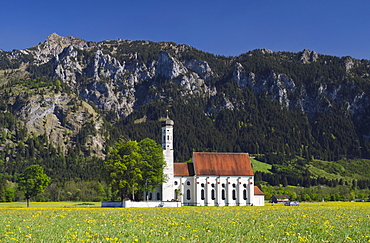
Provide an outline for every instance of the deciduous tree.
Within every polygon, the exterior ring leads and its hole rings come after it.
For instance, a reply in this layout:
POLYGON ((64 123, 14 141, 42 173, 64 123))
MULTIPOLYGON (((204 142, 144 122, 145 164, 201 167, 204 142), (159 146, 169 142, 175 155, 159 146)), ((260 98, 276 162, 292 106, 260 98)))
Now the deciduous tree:
POLYGON ((115 145, 111 147, 105 163, 113 186, 120 191, 122 198, 129 197, 134 200, 137 192, 146 190, 151 191, 164 182, 163 171, 163 167, 165 164, 162 148, 153 140, 146 138, 139 142, 135 141, 131 141, 119 140, 115 145))
POLYGON ((24 192, 27 202, 27 207, 29 207, 30 199, 31 197, 36 196, 44 191, 44 190, 49 184, 51 180, 51 178, 44 173, 44 169, 41 166, 37 165, 32 165, 28 167, 27 167, 22 175, 17 180, 19 189, 24 192))

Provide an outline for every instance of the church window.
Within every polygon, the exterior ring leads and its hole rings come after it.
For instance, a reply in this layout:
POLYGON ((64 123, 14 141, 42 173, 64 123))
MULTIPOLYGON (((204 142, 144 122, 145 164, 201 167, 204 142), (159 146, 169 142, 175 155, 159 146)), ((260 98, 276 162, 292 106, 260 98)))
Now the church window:
POLYGON ((191 193, 189 189, 188 189, 186 194, 187 196, 187 200, 190 200, 191 198, 191 193))
POLYGON ((225 191, 226 190, 222 189, 222 200, 225 200, 226 198, 225 191))
POLYGON ((245 184, 242 185, 244 186, 242 187, 247 188, 247 185, 245 184))
POLYGON ((232 193, 232 199, 235 200, 236 200, 236 190, 233 190, 232 193))
POLYGON ((157 200, 161 200, 161 196, 159 192, 157 194, 157 200))
POLYGON ((205 192, 203 188, 201 191, 201 200, 205 200, 205 192))
POLYGON ((187 185, 190 186, 191 182, 190 184, 190 181, 187 181, 187 185))
POLYGON ((225 188, 225 183, 224 184, 223 182, 222 187, 225 188))
POLYGON ((234 182, 232 185, 233 188, 236 188, 236 184, 234 182))
POLYGON ((211 191, 211 199, 214 200, 215 200, 215 191, 213 188, 211 191))
POLYGON ((202 182, 201 187, 204 188, 205 186, 204 182, 203 184, 202 182))
POLYGON ((178 182, 176 181, 174 181, 174 185, 178 185, 178 182))
POLYGON ((215 185, 213 182, 211 185, 214 189, 215 185))
POLYGON ((247 190, 243 190, 243 199, 246 200, 247 200, 247 190))

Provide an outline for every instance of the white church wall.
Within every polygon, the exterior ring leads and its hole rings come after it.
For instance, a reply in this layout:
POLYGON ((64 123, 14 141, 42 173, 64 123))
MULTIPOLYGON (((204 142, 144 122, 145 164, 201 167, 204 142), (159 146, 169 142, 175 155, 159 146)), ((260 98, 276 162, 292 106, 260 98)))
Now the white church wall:
POLYGON ((265 205, 264 200, 264 195, 254 195, 254 204, 252 205, 257 206, 263 206, 265 205))
POLYGON ((178 182, 177 189, 181 189, 182 194, 182 201, 184 205, 211 206, 241 206, 252 205, 254 200, 254 191, 253 176, 197 176, 195 177, 175 177, 174 180, 178 182))
POLYGON ((186 205, 192 206, 196 206, 195 200, 196 196, 194 178, 190 177, 184 177, 182 181, 183 189, 184 189, 183 196, 183 204, 186 205))
POLYGON ((171 201, 138 201, 124 200, 122 203, 122 207, 128 208, 131 207, 182 207, 181 202, 171 201))

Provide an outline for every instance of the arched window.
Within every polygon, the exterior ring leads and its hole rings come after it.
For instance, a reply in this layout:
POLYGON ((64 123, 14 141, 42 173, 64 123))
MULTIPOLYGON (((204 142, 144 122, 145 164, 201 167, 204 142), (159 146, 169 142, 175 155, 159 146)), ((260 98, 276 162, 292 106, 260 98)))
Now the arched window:
POLYGON ((222 187, 225 188, 225 183, 224 184, 223 182, 222 187))
POLYGON ((214 200, 215 200, 215 191, 213 188, 211 191, 211 199, 214 200))
POLYGON ((203 184, 202 182, 201 187, 204 188, 205 186, 204 182, 203 184))
POLYGON ((232 185, 233 188, 236 188, 236 184, 234 182, 232 185))
POLYGON ((214 182, 213 184, 212 182, 211 187, 214 188, 215 186, 214 182))
POLYGON ((225 200, 226 198, 225 191, 226 190, 222 189, 222 200, 225 200))
POLYGON ((246 200, 247 200, 247 190, 243 190, 243 199, 246 200))
POLYGON ((174 181, 174 185, 178 185, 178 182, 176 181, 174 181))
POLYGON ((203 188, 201 191, 201 200, 205 200, 205 192, 203 188))
POLYGON ((191 182, 190 184, 190 181, 187 181, 187 185, 190 186, 191 182))
POLYGON ((245 184, 242 185, 244 186, 242 187, 247 188, 247 185, 245 184))
POLYGON ((187 200, 190 200, 191 198, 191 192, 188 188, 186 195, 187 195, 187 200))
POLYGON ((235 200, 236 200, 236 190, 233 190, 232 193, 232 199, 235 200))

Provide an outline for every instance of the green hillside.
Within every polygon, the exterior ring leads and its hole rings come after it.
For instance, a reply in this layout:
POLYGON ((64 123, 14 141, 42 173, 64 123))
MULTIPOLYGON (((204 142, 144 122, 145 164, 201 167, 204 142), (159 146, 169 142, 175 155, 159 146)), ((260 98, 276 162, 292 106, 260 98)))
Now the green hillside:
POLYGON ((250 159, 252 164, 253 170, 253 172, 257 172, 272 173, 271 171, 272 165, 270 164, 264 163, 255 159, 256 158, 252 158, 250 159))

